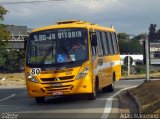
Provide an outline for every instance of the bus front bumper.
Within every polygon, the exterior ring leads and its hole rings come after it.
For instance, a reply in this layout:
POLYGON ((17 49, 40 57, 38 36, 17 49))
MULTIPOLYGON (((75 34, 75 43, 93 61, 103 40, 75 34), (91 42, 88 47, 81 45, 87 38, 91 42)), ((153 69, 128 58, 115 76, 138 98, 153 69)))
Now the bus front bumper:
POLYGON ((81 79, 76 79, 71 82, 70 81, 55 83, 50 83, 44 84, 40 83, 36 83, 28 81, 27 82, 27 88, 29 96, 34 97, 40 97, 55 96, 66 95, 83 94, 92 93, 93 86, 92 83, 93 85, 92 81, 93 83, 91 76, 88 75, 83 78, 81 79))

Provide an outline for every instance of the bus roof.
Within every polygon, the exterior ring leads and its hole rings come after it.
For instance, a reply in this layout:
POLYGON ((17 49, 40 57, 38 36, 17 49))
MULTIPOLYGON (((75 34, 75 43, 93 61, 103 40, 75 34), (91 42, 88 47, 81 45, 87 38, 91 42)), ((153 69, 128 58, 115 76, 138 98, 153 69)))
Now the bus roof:
POLYGON ((79 20, 67 20, 65 21, 60 21, 55 23, 57 24, 53 25, 47 26, 39 28, 34 29, 32 32, 42 31, 45 30, 59 28, 75 28, 76 27, 87 28, 90 29, 88 28, 100 30, 105 30, 113 32, 115 32, 115 30, 112 26, 111 28, 107 27, 103 27, 97 24, 92 24, 92 23, 79 20))

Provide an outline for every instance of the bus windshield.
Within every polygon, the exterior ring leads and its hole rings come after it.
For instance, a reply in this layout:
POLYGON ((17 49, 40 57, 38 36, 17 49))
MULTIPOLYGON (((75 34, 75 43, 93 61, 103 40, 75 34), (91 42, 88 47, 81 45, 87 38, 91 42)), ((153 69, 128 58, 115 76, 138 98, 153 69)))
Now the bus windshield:
POLYGON ((53 29, 36 32, 31 33, 29 37, 27 48, 27 64, 44 64, 42 65, 49 64, 59 64, 72 62, 83 61, 87 59, 88 59, 88 42, 87 29, 81 28, 65 28, 61 29, 53 29))

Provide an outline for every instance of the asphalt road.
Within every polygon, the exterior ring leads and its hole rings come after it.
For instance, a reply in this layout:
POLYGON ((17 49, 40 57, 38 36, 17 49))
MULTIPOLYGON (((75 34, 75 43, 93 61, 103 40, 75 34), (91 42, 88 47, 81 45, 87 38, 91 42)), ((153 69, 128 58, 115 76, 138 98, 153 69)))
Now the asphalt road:
POLYGON ((143 81, 144 80, 122 80, 115 83, 115 91, 112 93, 99 93, 96 100, 89 100, 85 97, 80 96, 76 97, 53 97, 47 98, 45 102, 42 104, 37 104, 34 99, 35 98, 29 98, 28 96, 25 88, 12 88, 12 89, 4 87, 0 87, 0 114, 1 112, 0 118, 8 117, 13 118, 65 118, 74 118, 72 119, 81 118, 108 118, 110 111, 117 108, 116 101, 114 98, 121 91, 131 87, 140 85, 143 81), (112 105, 112 103, 116 103, 112 105))

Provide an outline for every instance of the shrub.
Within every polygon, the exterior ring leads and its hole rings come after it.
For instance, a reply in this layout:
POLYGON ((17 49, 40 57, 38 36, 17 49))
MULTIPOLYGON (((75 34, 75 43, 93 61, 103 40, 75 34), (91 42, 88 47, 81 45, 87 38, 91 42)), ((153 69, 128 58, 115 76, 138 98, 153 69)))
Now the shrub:
POLYGON ((3 71, 8 72, 15 72, 20 71, 20 69, 24 64, 24 59, 25 55, 24 50, 11 50, 5 49, 4 51, 3 49, 3 53, 1 50, 0 61, 0 67, 3 71))
POLYGON ((142 74, 146 73, 146 67, 144 66, 136 66, 135 69, 137 74, 142 74))

